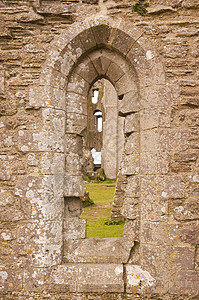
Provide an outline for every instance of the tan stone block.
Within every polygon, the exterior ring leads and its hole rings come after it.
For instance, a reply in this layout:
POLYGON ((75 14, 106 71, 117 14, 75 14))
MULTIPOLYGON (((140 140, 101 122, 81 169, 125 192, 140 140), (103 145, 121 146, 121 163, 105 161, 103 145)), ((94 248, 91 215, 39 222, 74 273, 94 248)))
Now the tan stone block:
POLYGON ((14 291, 16 292, 21 290, 22 288, 23 271, 20 268, 16 267, 4 267, 2 266, 0 270, 1 286, 1 291, 3 292, 7 292, 14 291))
POLYGON ((35 268, 31 266, 32 267, 26 268, 26 269, 23 274, 23 289, 26 291, 32 290, 33 291, 42 291, 44 287, 48 290, 49 282, 49 275, 50 271, 48 269, 44 268, 35 268))
POLYGON ((158 111, 159 113, 158 109, 146 110, 141 111, 140 116, 140 129, 143 130, 157 128, 159 124, 159 120, 158 111))
POLYGON ((76 113, 67 113, 66 126, 66 133, 69 133, 83 135, 87 125, 87 116, 82 114, 76 113))
POLYGON ((195 267, 197 271, 199 268, 199 246, 196 246, 196 250, 195 263, 195 267))
POLYGON ((66 115, 64 111, 56 109, 50 108, 42 108, 42 121, 43 125, 42 129, 46 131, 47 132, 56 132, 56 134, 60 134, 62 137, 64 134, 64 127, 66 115))
POLYGON ((133 81, 133 74, 129 73, 127 73, 123 76, 116 82, 115 87, 116 90, 118 95, 123 95, 131 91, 136 91, 137 89, 137 85, 135 81, 134 79, 133 81))
POLYGON ((142 217, 147 220, 162 221, 167 220, 168 214, 168 199, 176 199, 184 197, 185 189, 185 185, 183 181, 183 177, 177 175, 173 176, 156 176, 150 175, 152 176, 141 176, 141 207, 142 217))
POLYGON ((125 157, 124 158, 121 163, 121 174, 124 175, 131 175, 138 174, 139 170, 139 159, 138 155, 135 154, 131 154, 125 157))
POLYGON ((139 197, 139 180, 138 176, 134 176, 136 175, 132 176, 128 176, 127 178, 127 182, 124 187, 124 189, 125 197, 130 198, 134 197, 137 198, 139 197))
MULTIPOLYGON (((65 155, 62 153, 58 153, 46 152, 41 154, 39 158, 39 162, 38 163, 42 174, 50 175, 53 174, 64 174, 65 162, 65 155)), ((28 164, 35 164, 34 161, 37 160, 34 153, 33 153, 28 154, 27 159, 28 164)))
POLYGON ((188 243, 192 245, 198 245, 199 243, 199 222, 197 221, 191 221, 182 225, 181 226, 179 230, 180 240, 185 243, 188 243))
POLYGON ((117 63, 113 62, 111 62, 106 73, 106 74, 108 77, 109 79, 110 77, 111 81, 115 83, 116 82, 125 74, 121 68, 119 67, 117 63))
POLYGON ((149 244, 159 246, 167 245, 168 243, 168 226, 166 222, 146 222, 144 221, 141 223, 140 236, 141 243, 145 244, 149 244))
POLYGON ((37 109, 41 107, 52 107, 60 109, 65 109, 65 99, 66 91, 58 87, 54 87, 46 85, 40 85, 38 86, 30 87, 29 92, 29 102, 26 106, 26 109, 34 108, 37 109))
POLYGON ((169 256, 169 264, 174 267, 173 268, 175 271, 180 270, 185 270, 183 271, 190 270, 194 270, 195 264, 194 266, 195 248, 194 246, 191 247, 173 247, 170 249, 169 256))
POLYGON ((169 156, 167 152, 143 152, 145 153, 140 153, 140 173, 143 174, 167 174, 169 170, 169 156))
POLYGON ((3 94, 4 92, 4 87, 5 89, 4 84, 5 80, 4 79, 4 70, 1 70, 0 68, 0 94, 3 94))
POLYGON ((152 84, 152 85, 144 87, 140 89, 140 107, 143 108, 150 108, 154 107, 165 106, 163 107, 169 106, 176 103, 172 97, 172 94, 170 89, 168 86, 162 85, 156 85, 152 84))
POLYGON ((147 152, 154 152, 158 150, 159 137, 159 133, 157 129, 151 129, 140 133, 140 148, 142 153, 147 152))
POLYGON ((77 285, 79 269, 77 264, 66 264, 64 265, 60 265, 53 268, 50 275, 49 281, 49 285, 52 290, 70 292, 76 292, 77 290, 77 285))
POLYGON ((96 51, 89 54, 90 59, 92 62, 99 75, 105 75, 110 64, 110 63, 114 61, 115 55, 112 51, 105 49, 101 49, 100 51, 96 51))
POLYGON ((65 160, 65 172, 74 175, 79 175, 79 177, 82 173, 82 157, 80 157, 78 153, 76 153, 70 152, 70 153, 66 155, 65 160))
POLYGON ((89 57, 86 57, 84 60, 79 63, 75 70, 76 73, 78 74, 90 84, 94 82, 95 80, 99 75, 91 62, 89 57))
POLYGON ((170 203, 170 213, 173 218, 178 221, 184 221, 197 220, 199 216, 199 200, 197 199, 188 198, 187 200, 181 201, 180 200, 176 202, 174 201, 170 203))
POLYGON ((75 217, 73 218, 69 218, 64 220, 64 231, 63 235, 66 242, 71 239, 75 240, 76 239, 81 239, 86 238, 86 220, 78 218, 79 217, 75 217))
POLYGON ((133 241, 122 237, 102 238, 94 238, 88 237, 90 238, 75 240, 68 240, 66 246, 64 250, 65 251, 64 256, 64 262, 71 263, 71 262, 94 263, 101 263, 105 264, 114 263, 126 263, 128 259, 130 252, 132 246, 133 248, 133 241), (124 250, 124 246, 123 248, 124 242, 126 246, 124 250))
POLYGON ((127 199, 125 198, 123 205, 121 209, 121 214, 127 219, 129 219, 133 220, 138 218, 139 216, 139 206, 137 201, 137 204, 134 198, 134 200, 127 198, 127 199), (133 201, 130 201, 131 200, 133 201))
POLYGON ((92 27, 92 31, 94 35, 95 40, 98 46, 99 45, 107 45, 109 42, 109 40, 111 32, 111 27, 106 24, 99 24, 101 25, 97 24, 99 25, 97 26, 92 27))
POLYGON ((124 55, 126 55, 129 51, 134 42, 135 42, 134 39, 123 31, 122 31, 119 29, 117 29, 114 34, 114 38, 111 44, 115 49, 124 55))
POLYGON ((169 279, 170 279, 168 274, 169 272, 168 259, 169 252, 168 248, 169 247, 164 244, 162 245, 145 244, 142 243, 140 246, 140 254, 141 264, 142 268, 143 268, 149 271, 152 277, 153 276, 154 277, 156 281, 153 287, 153 292, 163 293, 167 293, 169 289, 169 279), (161 271, 164 270, 164 272, 161 271))
POLYGON ((74 72, 70 78, 67 86, 67 91, 70 92, 76 93, 80 94, 84 96, 87 95, 89 89, 89 85, 88 82, 76 73, 74 72))
POLYGON ((81 156, 83 155, 83 141, 82 137, 75 134, 70 133, 65 135, 65 149, 66 153, 70 153, 70 152, 74 153, 78 153, 80 157, 81 156))
POLYGON ((90 292, 98 292, 102 293, 113 292, 123 292, 124 290, 123 273, 123 268, 122 264, 113 264, 110 263, 106 264, 96 264, 80 265, 79 269, 77 291, 80 292, 84 293, 89 291, 90 292))
POLYGON ((136 89, 135 91, 131 91, 125 94, 124 95, 122 99, 123 100, 119 100, 119 113, 124 114, 126 114, 139 111, 140 107, 139 99, 138 98, 138 93, 136 89))
POLYGON ((134 241, 138 241, 140 240, 139 236, 140 230, 140 221, 137 219, 133 220, 127 219, 125 222, 124 228, 123 230, 123 234, 124 238, 126 238, 134 241))
POLYGON ((123 274, 123 268, 121 264, 83 264, 70 264, 62 265, 55 267, 50 276, 50 283, 54 288, 56 290, 75 292, 81 293, 88 292, 122 292, 124 291, 123 274))
POLYGON ((88 29, 83 31, 79 33, 78 37, 79 37, 85 49, 88 50, 95 47, 96 46, 96 42, 91 28, 88 29))
POLYGON ((132 134, 126 137, 125 150, 125 152, 128 156, 128 154, 137 153, 139 152, 139 134, 137 133, 132 133, 132 134))
POLYGON ((64 196, 67 197, 83 197, 85 193, 86 189, 85 183, 83 181, 82 176, 73 176, 66 174, 65 173, 64 180, 64 196))
POLYGON ((135 113, 136 114, 131 114, 126 116, 125 121, 125 133, 130 133, 134 132, 139 131, 139 114, 135 113))
POLYGON ((156 280, 151 275, 148 271, 140 267, 142 266, 138 265, 128 265, 130 264, 126 265, 126 267, 127 287, 127 293, 132 293, 132 294, 141 292, 143 293, 147 291, 148 292, 149 292, 155 283, 156 280))
POLYGON ((68 44, 62 51, 65 53, 70 53, 73 60, 75 62, 81 57, 84 52, 84 48, 78 37, 79 36, 75 36, 75 37, 71 39, 70 43, 68 43, 68 44))
POLYGON ((58 218, 62 215, 63 211, 63 175, 47 175, 39 176, 37 175, 33 176, 29 176, 23 175, 25 176, 19 176, 16 180, 15 191, 15 195, 21 199, 21 205, 23 210, 29 218, 49 220, 54 220, 58 218))
POLYGON ((66 101, 66 109, 67 113, 74 113, 87 115, 87 99, 82 95, 80 95, 76 93, 72 92, 68 92, 67 94, 66 101))
POLYGON ((12 172, 11 167, 9 161, 7 161, 5 155, 0 155, 0 180, 5 181, 10 180, 11 174, 11 170, 12 172))
POLYGON ((159 132, 159 150, 163 151, 168 150, 168 151, 173 150, 180 151, 184 151, 188 149, 189 144, 188 140, 190 135, 189 131, 185 129, 184 130, 178 129, 160 129, 159 132))

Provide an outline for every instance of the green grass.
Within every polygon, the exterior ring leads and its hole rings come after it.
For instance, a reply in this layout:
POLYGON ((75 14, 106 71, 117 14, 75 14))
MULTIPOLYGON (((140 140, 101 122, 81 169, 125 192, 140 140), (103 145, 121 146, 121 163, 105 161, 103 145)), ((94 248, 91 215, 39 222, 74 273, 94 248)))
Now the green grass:
POLYGON ((124 223, 117 225, 105 225, 105 222, 109 223, 111 212, 112 205, 115 189, 116 182, 114 181, 109 182, 95 183, 97 182, 91 183, 87 183, 86 186, 89 192, 90 198, 94 201, 94 205, 84 208, 82 213, 80 217, 87 220, 87 236, 90 237, 106 238, 109 237, 117 237, 122 236, 124 223))

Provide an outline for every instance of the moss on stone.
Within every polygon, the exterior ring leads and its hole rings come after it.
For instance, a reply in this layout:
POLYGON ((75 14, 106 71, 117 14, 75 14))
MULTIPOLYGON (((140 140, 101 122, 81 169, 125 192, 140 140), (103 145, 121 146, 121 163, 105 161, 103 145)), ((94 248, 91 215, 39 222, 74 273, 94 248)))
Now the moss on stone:
POLYGON ((148 1, 147 3, 146 0, 138 0, 133 7, 133 11, 135 11, 141 15, 144 16, 147 14, 147 10, 146 9, 149 5, 148 1))

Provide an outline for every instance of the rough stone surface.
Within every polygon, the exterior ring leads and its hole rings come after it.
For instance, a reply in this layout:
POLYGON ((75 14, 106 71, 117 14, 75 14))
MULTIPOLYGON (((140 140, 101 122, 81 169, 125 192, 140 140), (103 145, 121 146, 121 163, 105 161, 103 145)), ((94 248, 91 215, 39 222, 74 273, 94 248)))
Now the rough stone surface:
POLYGON ((144 17, 132 8, 139 1, 65 0, 0 0, 0 210, 1 268, 0 272, 1 286, 0 291, 2 299, 93 299, 97 300, 174 299, 198 299, 199 295, 199 202, 199 100, 198 78, 199 48, 199 0, 186 0, 148 1, 147 13, 144 17), (86 221, 79 218, 82 208, 81 200, 86 190, 82 178, 84 162, 83 157, 83 141, 88 124, 88 93, 93 84, 100 78, 107 78, 113 85, 117 93, 118 136, 123 136, 121 154, 117 162, 119 171, 111 218, 125 218, 124 237, 97 241, 86 237, 86 221))

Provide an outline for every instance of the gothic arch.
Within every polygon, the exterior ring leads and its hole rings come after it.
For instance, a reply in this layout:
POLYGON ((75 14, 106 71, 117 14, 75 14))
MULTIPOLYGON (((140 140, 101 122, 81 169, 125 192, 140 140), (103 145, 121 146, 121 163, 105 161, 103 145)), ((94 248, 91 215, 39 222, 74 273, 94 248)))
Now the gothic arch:
MULTIPOLYGON (((51 44, 51 50, 44 65, 39 85, 30 89, 30 107, 42 108, 43 124, 43 135, 37 137, 38 142, 43 145, 43 137, 46 136, 44 150, 48 148, 52 155, 60 154, 58 175, 56 170, 51 171, 52 178, 61 178, 61 186, 58 198, 55 197, 51 207, 55 209, 59 206, 59 214, 55 219, 62 228, 63 215, 70 205, 71 200, 77 201, 84 193, 85 189, 81 174, 81 155, 80 151, 81 137, 86 125, 86 101, 89 89, 96 80, 103 77, 109 79, 116 89, 118 96, 123 95, 120 107, 120 111, 125 117, 126 148, 120 176, 127 176, 124 205, 121 210, 127 219, 124 235, 126 250, 123 249, 124 240, 119 240, 110 243, 109 254, 115 242, 121 255, 109 256, 105 258, 99 255, 93 256, 71 255, 78 246, 82 253, 88 252, 90 242, 85 237, 85 222, 78 222, 78 206, 71 208, 73 221, 71 228, 66 217, 64 228, 69 228, 69 232, 64 232, 64 237, 66 253, 64 254, 65 262, 81 262, 126 263, 134 241, 139 242, 144 226, 150 217, 147 211, 145 200, 142 196, 140 177, 144 181, 151 172, 146 171, 141 163, 143 156, 146 163, 150 156, 156 153, 158 146, 158 130, 152 128, 145 123, 143 115, 150 110, 166 106, 171 99, 166 85, 163 67, 150 41, 145 37, 143 33, 124 20, 116 20, 106 17, 100 17, 71 25, 69 29, 58 36, 51 44), (151 149, 146 145, 145 136, 146 129, 152 145, 151 149), (65 212, 63 206, 63 196, 67 202, 67 209, 65 204, 65 212), (48 115, 51 115, 51 122, 46 121, 48 115), (74 241, 67 246, 67 239, 74 241), (137 200, 136 204, 131 202, 132 198, 137 200), (74 234, 75 225, 77 230, 74 234), (56 120, 59 114, 59 121, 56 120)), ((61 236, 54 243, 59 245, 54 251, 53 256, 49 257, 46 264, 58 264, 62 261, 63 249, 63 240, 61 236)), ((48 239, 55 240, 46 233, 46 238, 44 242, 44 249, 48 248, 48 239)), ((151 204, 151 210, 156 209, 156 204, 151 204)), ((142 243, 146 242, 142 236, 142 243)), ((48 198, 48 191, 45 192, 48 198)))

